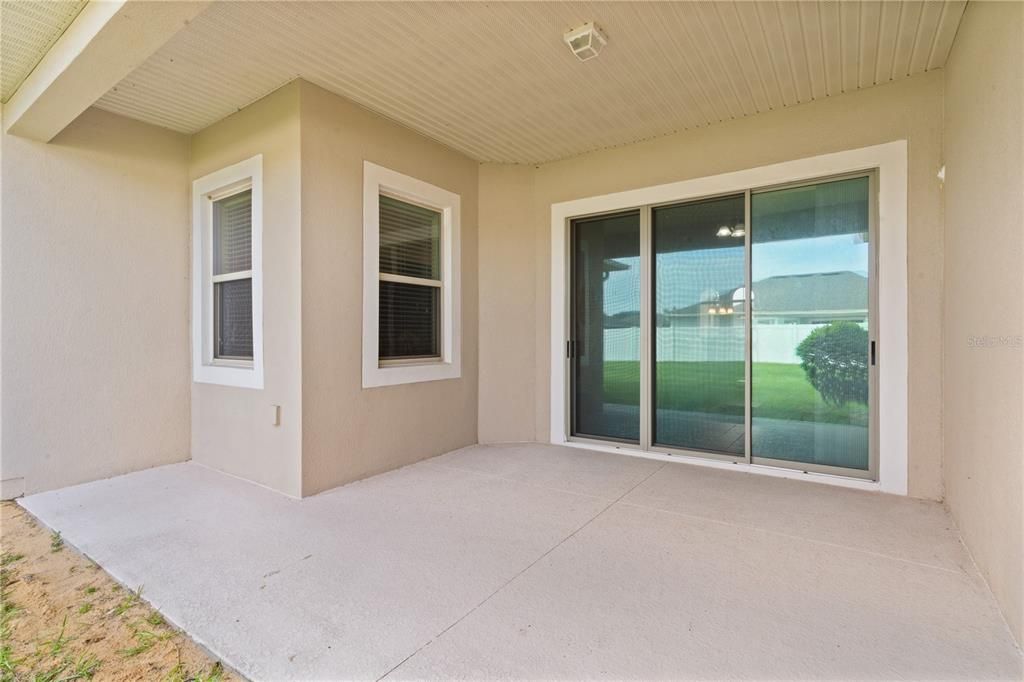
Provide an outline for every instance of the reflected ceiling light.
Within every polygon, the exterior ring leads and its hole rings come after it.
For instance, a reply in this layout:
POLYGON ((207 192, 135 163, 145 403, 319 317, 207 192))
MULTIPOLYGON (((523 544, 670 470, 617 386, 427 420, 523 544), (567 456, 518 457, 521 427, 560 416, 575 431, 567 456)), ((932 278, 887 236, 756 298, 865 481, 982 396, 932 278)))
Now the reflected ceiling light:
POLYGON ((571 29, 563 35, 563 39, 577 58, 581 61, 586 61, 597 56, 608 40, 599 28, 592 22, 588 22, 579 27, 571 29))
POLYGON ((732 236, 735 237, 740 238, 745 236, 745 231, 744 226, 740 225, 732 230, 732 236))
POLYGON ((732 235, 732 229, 727 226, 720 226, 716 234, 719 237, 727 237, 732 235))

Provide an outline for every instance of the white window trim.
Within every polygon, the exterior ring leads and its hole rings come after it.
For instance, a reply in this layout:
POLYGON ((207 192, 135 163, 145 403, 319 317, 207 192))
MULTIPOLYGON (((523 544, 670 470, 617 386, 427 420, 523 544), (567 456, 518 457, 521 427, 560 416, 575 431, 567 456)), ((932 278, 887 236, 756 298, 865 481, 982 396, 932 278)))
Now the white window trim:
MULTIPOLYGON (((195 180, 192 187, 193 215, 192 246, 192 360, 194 382, 257 389, 264 388, 263 327, 262 218, 263 210, 262 155, 258 155, 195 180), (252 189, 252 232, 251 249, 252 267, 251 274, 252 282, 253 360, 214 359, 213 354, 213 325, 212 214, 214 200, 248 188, 252 189)), ((232 273, 216 279, 230 279, 248 275, 251 273, 232 273)))
POLYGON ((908 387, 907 142, 903 140, 701 178, 553 204, 551 208, 551 332, 550 442, 567 446, 610 451, 659 460, 684 461, 703 466, 738 469, 771 476, 808 479, 841 486, 906 495, 908 483, 908 387), (568 224, 570 217, 741 191, 751 188, 813 179, 878 168, 878 288, 879 350, 885 356, 879 372, 879 481, 868 481, 829 474, 811 473, 756 464, 723 462, 697 457, 661 455, 632 448, 588 444, 570 441, 567 432, 567 381, 565 354, 569 316, 568 299, 568 224))
POLYGON ((461 377, 460 196, 420 180, 364 160, 363 229, 363 339, 362 387, 368 388, 457 378, 461 377), (381 364, 379 357, 379 196, 383 193, 437 210, 442 214, 441 237, 441 357, 420 361, 405 361, 381 364))

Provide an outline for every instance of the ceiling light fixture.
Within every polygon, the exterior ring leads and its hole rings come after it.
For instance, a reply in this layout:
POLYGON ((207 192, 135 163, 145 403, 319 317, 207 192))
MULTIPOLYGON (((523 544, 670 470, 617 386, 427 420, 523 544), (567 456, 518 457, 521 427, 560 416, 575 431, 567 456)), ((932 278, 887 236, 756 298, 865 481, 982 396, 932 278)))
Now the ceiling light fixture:
POLYGON ((728 237, 732 235, 732 231, 730 227, 726 226, 720 226, 716 234, 719 237, 728 237))
POLYGON ((592 22, 588 22, 577 28, 571 29, 563 35, 563 39, 577 58, 582 62, 597 57, 603 47, 607 44, 607 39, 601 30, 592 22))

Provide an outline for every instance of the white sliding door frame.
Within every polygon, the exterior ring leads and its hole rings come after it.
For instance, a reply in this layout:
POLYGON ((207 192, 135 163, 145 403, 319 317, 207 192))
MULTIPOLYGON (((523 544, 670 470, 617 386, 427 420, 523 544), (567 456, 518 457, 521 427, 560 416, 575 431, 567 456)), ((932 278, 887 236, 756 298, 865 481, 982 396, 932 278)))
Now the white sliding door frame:
POLYGON ((903 495, 907 494, 908 434, 908 405, 907 142, 903 140, 717 175, 553 204, 551 209, 552 265, 551 310, 551 443, 611 451, 666 461, 683 461, 720 468, 740 468, 755 473, 791 478, 807 478, 831 484, 903 495), (725 461, 695 456, 659 454, 645 450, 643 437, 640 446, 573 442, 569 436, 569 390, 570 374, 566 353, 570 321, 569 299, 570 283, 569 253, 570 221, 576 217, 732 193, 743 193, 751 189, 806 181, 866 171, 877 171, 877 222, 876 238, 877 288, 885 294, 877 297, 878 340, 877 346, 878 368, 877 394, 878 480, 871 481, 826 473, 819 473, 755 463, 725 461))

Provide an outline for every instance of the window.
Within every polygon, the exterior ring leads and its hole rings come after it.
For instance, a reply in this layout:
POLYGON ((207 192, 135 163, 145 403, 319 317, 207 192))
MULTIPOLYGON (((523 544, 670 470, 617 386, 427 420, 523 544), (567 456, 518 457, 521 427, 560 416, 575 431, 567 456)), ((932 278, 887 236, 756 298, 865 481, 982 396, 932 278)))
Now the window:
POLYGON ((371 387, 460 377, 459 248, 459 196, 438 187, 364 161, 364 300, 363 387, 371 387))
POLYGON ((262 200, 262 158, 258 156, 199 179, 193 183, 193 376, 195 381, 251 388, 263 388, 262 338, 262 275, 261 270, 262 200))
POLYGON ((379 307, 378 354, 382 363, 410 360, 440 359, 440 294, 443 287, 440 271, 440 235, 442 219, 441 212, 382 194, 379 199, 379 307))
POLYGON ((213 202, 213 257, 212 262, 214 347, 213 358, 249 361, 253 360, 252 327, 252 277, 251 254, 252 216, 252 189, 248 188, 213 202))

